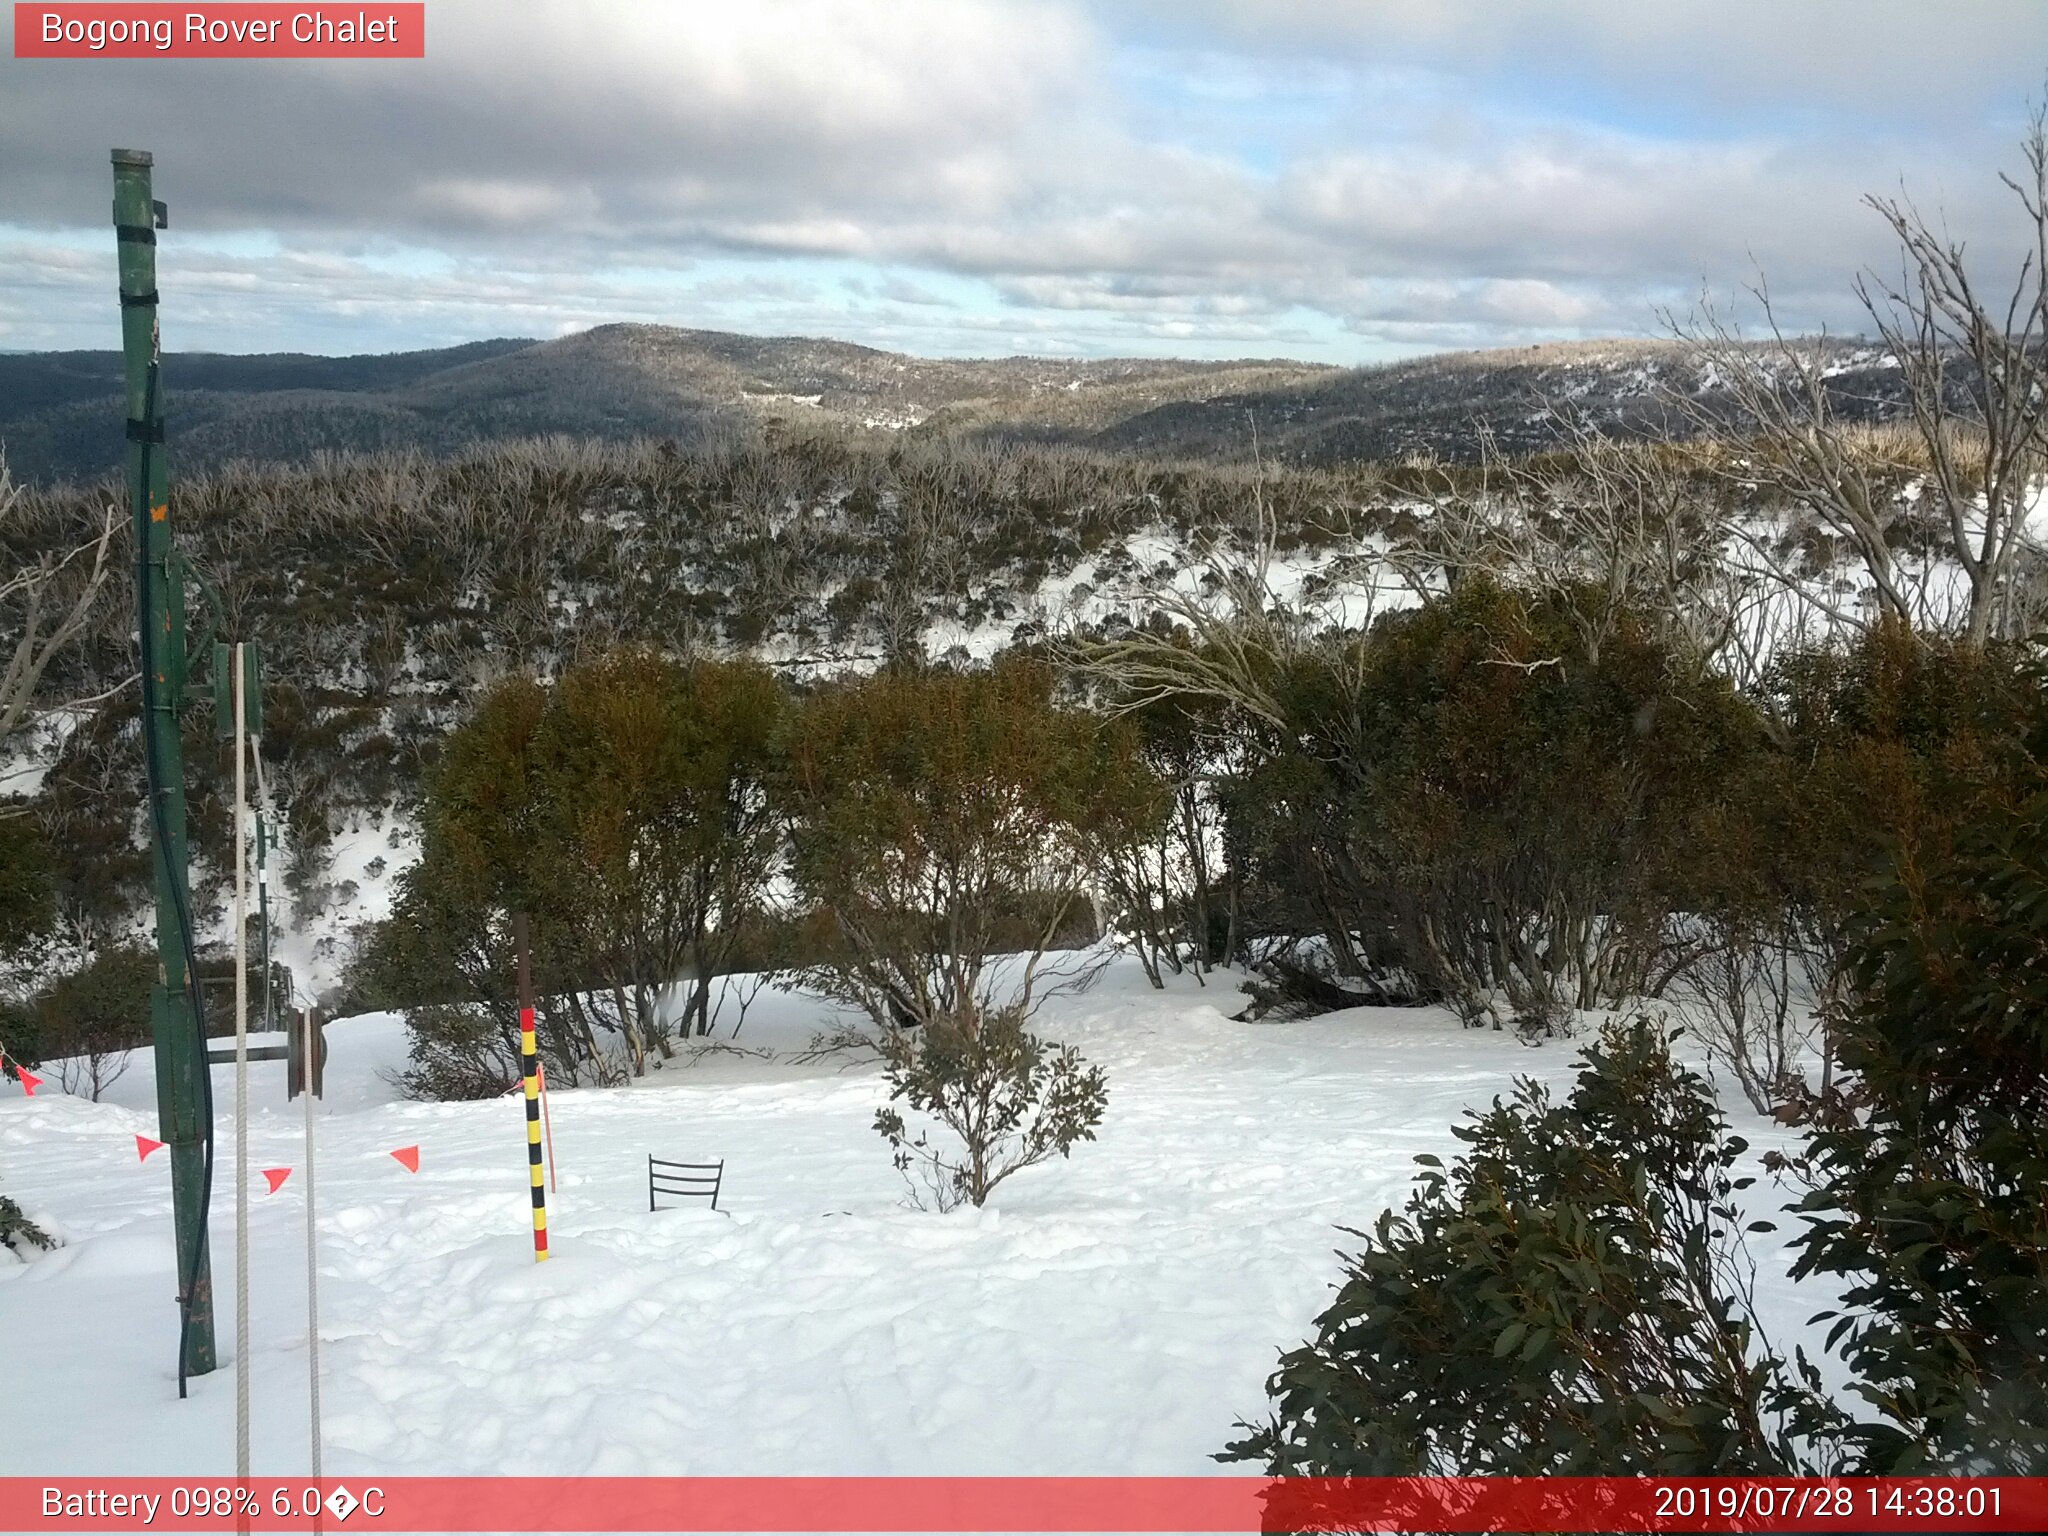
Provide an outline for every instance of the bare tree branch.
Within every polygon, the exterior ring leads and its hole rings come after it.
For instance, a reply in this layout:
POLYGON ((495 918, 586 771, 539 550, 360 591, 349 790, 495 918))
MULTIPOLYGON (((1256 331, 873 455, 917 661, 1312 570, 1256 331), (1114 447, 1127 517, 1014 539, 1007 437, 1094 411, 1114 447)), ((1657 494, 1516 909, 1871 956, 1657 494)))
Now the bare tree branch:
MULTIPOLYGON (((51 662, 85 630, 111 571, 110 559, 119 519, 117 508, 106 507, 98 535, 66 551, 46 553, 0 579, 0 642, 6 646, 5 665, 0 667, 0 741, 31 718, 38 686, 51 662)), ((4 456, 0 456, 0 527, 19 510, 22 495, 11 479, 4 456)))
MULTIPOLYGON (((1975 642, 2025 633, 2037 619, 2041 585, 2025 568, 2040 561, 2026 518, 2048 462, 2048 321, 2048 108, 2037 107, 2022 145, 2027 175, 2001 178, 2017 199, 2027 222, 2027 247, 2009 284, 1990 295, 1981 289, 1963 245, 1905 196, 1866 199, 1899 241, 1900 265, 1895 278, 1866 271, 1853 286, 1899 379, 1915 453, 1845 420, 1831 388, 1827 341, 1786 337, 1761 279, 1750 291, 1761 309, 1769 339, 1752 344, 1706 302, 1683 323, 1666 318, 1714 389, 1753 435, 1740 456, 1723 459, 1724 475, 1778 493, 1852 548, 1868 576, 1878 614, 1961 632, 1975 642), (1912 583, 1899 572, 1897 551, 1909 505, 1902 489, 1917 479, 1944 528, 1939 551, 1968 583, 1959 612, 1946 611, 1933 569, 1912 583)), ((1786 568, 1745 533, 1765 572, 1842 622, 1868 623, 1819 598, 1815 583, 1786 568)), ((1709 395, 1673 389, 1668 400, 1710 436, 1728 425, 1709 395)))

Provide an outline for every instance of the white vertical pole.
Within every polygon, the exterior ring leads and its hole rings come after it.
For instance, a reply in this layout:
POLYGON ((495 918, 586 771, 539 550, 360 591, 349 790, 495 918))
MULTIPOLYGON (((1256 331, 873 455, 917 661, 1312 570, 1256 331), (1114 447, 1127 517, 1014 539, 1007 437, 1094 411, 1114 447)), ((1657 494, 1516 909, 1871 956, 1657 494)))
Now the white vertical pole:
POLYGON ((245 697, 244 644, 238 640, 232 648, 235 774, 235 804, 233 834, 236 1057, 236 1291, 237 1313, 236 1358, 236 1440, 237 1476, 246 1479, 250 1474, 250 1333, 248 1263, 248 1176, 247 1099, 248 1073, 246 945, 247 910, 245 697))
POLYGON ((304 1101, 305 1149, 305 1177, 308 1328, 310 1395, 311 1475, 317 1480, 322 1474, 319 1345, 315 1195, 315 1125, 312 1086, 319 1043, 318 1010, 310 1006, 300 1018, 303 1031, 301 1095, 304 1101))

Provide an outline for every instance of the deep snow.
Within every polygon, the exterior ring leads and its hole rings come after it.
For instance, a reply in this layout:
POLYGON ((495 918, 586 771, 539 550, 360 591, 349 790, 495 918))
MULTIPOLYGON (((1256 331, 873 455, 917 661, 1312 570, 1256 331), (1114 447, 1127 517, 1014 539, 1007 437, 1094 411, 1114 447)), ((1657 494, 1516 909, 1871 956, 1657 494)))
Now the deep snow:
MULTIPOLYGON (((1562 1083, 1574 1049, 1468 1030, 1436 1010, 1357 1010, 1296 1023, 1237 1024, 1230 977, 1154 992, 1121 960, 1090 993, 1048 1003, 1039 1026, 1109 1066, 1111 1099, 1100 1141, 1002 1185, 986 1211, 913 1211, 870 1120, 883 1095, 873 1065, 794 1065, 786 1053, 828 1020, 825 1004, 766 992, 740 1039, 784 1054, 680 1059, 636 1087, 551 1094, 562 1189, 550 1201, 553 1259, 532 1261, 521 1102, 401 1103, 380 1074, 404 1057, 400 1021, 371 1015, 331 1026, 330 1092, 318 1119, 325 1470, 331 1475, 426 1473, 1182 1474, 1229 1470, 1208 1459, 1261 1404, 1276 1352, 1302 1340, 1339 1274, 1340 1225, 1363 1226, 1406 1193, 1416 1153, 1454 1151, 1450 1123, 1527 1073, 1562 1083), (646 1210, 646 1154, 726 1161, 725 1213, 646 1210), (417 1175, 388 1154, 417 1142, 417 1175)), ((21 1265, 0 1257, 0 1330, 19 1389, 0 1394, 0 1474, 217 1474, 233 1470, 232 1069, 215 1069, 221 1131, 213 1237, 221 1368, 176 1400, 174 1274, 165 1155, 138 1163, 133 1135, 156 1132, 150 1065, 143 1052, 103 1105, 0 1083, 0 1187, 65 1237, 61 1250, 21 1265)), ((308 1465, 302 1171, 271 1197, 257 1169, 303 1165, 300 1107, 283 1103, 282 1063, 252 1068, 251 1197, 254 1465, 258 1474, 300 1474, 308 1465)), ((1767 1317, 1783 1332, 1812 1308, 1782 1281, 1782 1234, 1757 1238, 1767 1317)), ((1731 1111, 1759 1146, 1787 1136, 1731 1111)))

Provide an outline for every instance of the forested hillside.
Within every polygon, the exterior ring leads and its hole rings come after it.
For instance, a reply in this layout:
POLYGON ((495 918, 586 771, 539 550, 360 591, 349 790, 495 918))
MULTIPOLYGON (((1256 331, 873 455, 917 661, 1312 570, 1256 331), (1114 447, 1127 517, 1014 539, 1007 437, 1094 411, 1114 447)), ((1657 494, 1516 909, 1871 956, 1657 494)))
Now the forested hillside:
MULTIPOLYGON (((1368 368, 1337 369, 1283 361, 925 359, 827 340, 753 337, 653 326, 612 325, 546 342, 499 340, 436 351, 361 357, 170 355, 165 365, 170 450, 182 473, 218 469, 237 461, 301 466, 317 452, 417 451, 440 456, 488 443, 552 434, 619 442, 662 437, 687 446, 775 421, 806 431, 831 426, 969 443, 1040 442, 1155 458, 1252 459, 1328 467, 1420 455, 1474 463, 1486 437, 1515 453, 1555 446, 1555 405, 1622 437, 1695 436, 1703 424, 1673 396, 1695 402, 1711 421, 1741 414, 1719 373, 1676 342, 1613 341, 1451 354, 1368 368)), ((120 359, 110 352, 0 355, 0 435, 17 480, 33 483, 99 478, 120 464, 120 359)), ((1849 343, 1823 345, 1826 390, 1844 420, 1879 422, 1901 413, 1901 380, 1880 349, 1849 343)))
MULTIPOLYGON (((923 359, 827 340, 755 337, 653 326, 612 325, 546 342, 498 340, 429 352, 357 357, 171 355, 166 359, 167 427, 173 460, 189 473, 241 461, 301 464, 313 453, 412 450, 442 455, 475 444, 552 434, 620 441, 650 436, 694 444, 722 427, 751 427, 776 417, 945 435, 994 427, 1077 437, 1161 404, 1318 377, 1330 370, 1290 362, 1064 361, 1030 358, 960 361, 923 359)), ((18 479, 35 482, 96 478, 120 464, 120 378, 118 353, 0 354, 0 435, 18 479)))
MULTIPOLYGON (((354 861, 394 870, 413 854, 408 831, 427 768, 484 687, 509 674, 548 675, 619 646, 644 644, 684 657, 757 656, 791 687, 893 664, 976 666, 1007 650, 1071 646, 1079 637, 1178 632, 1193 641, 1218 615, 1269 612, 1308 632, 1364 626, 1379 612, 1428 600, 1458 570, 1484 568, 1564 577, 1605 549, 1648 582, 1646 561, 1666 561, 1655 590, 1713 645, 1720 665, 1751 676, 1813 616, 1786 592, 1856 590, 1852 547, 1723 450, 1617 445, 1585 424, 1552 423, 1563 451, 1469 467, 1421 460, 1323 470, 1261 461, 1231 464, 811 426, 803 421, 733 429, 694 446, 540 439, 453 454, 319 455, 303 467, 181 474, 176 495, 180 534, 231 630, 261 637, 270 678, 265 749, 286 822, 284 881, 333 950, 360 914, 361 871, 332 864, 338 841, 369 828, 392 843, 354 861), (1718 547, 1734 537, 1747 551, 1732 565, 1718 547), (1533 526, 1506 508, 1545 508, 1533 526)), ((60 907, 84 933, 112 933, 141 909, 148 870, 134 832, 136 776, 128 605, 115 588, 43 679, 51 697, 99 700, 88 711, 51 715, 15 749, 56 853, 60 907)), ((1874 439, 1865 454, 1901 571, 1939 557, 1942 528, 1910 456, 1874 439)), ((79 544, 100 522, 106 491, 25 490, 1 533, 9 560, 30 563, 79 544)), ((220 826, 213 744, 200 732, 191 751, 202 878, 220 826)), ((194 590, 195 625, 211 611, 194 590)))

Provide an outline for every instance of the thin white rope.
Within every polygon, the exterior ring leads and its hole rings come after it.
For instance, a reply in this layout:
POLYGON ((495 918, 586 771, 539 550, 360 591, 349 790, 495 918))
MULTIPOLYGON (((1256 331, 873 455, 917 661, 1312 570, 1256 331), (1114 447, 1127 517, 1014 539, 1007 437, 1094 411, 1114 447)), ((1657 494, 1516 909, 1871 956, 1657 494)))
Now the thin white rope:
MULTIPOLYGON (((304 1100, 305 1170, 305 1209, 311 1473, 316 1478, 321 1477, 323 1436, 320 1392, 317 1224, 314 1103, 311 1088, 320 1034, 317 1012, 309 1001, 298 1023, 303 1032, 302 1089, 304 1100)), ((255 771, 258 809, 271 827, 271 846, 275 848, 278 823, 269 788, 258 735, 252 735, 250 757, 255 771)), ((301 993, 295 977, 292 988, 295 998, 301 993)), ((259 878, 267 882, 267 868, 259 870, 259 878)))
MULTIPOLYGON (((251 737, 252 745, 251 755, 256 776, 258 809, 270 826, 270 846, 273 852, 278 848, 280 825, 272 800, 262 759, 260 733, 251 737)), ((310 1007, 311 997, 299 985, 296 975, 292 979, 290 1003, 304 998, 310 1007)), ((259 878, 267 889, 268 875, 266 866, 259 869, 259 878)), ((276 921, 274 910, 272 921, 276 921)))
POLYGON ((236 1474, 245 1480, 250 1474, 250 1333, 248 1259, 248 1137, 247 1133, 248 1055, 246 950, 247 930, 247 815, 244 643, 237 641, 232 649, 235 770, 234 869, 236 1072, 236 1274, 237 1321, 236 1376, 236 1474))
POLYGON ((304 1032, 301 1091, 304 1102, 305 1153, 305 1212, 310 1400, 311 1474, 316 1479, 322 1475, 322 1440, 320 1394, 319 1336, 317 1272, 315 1153, 315 1123, 312 1088, 319 1041, 317 1010, 310 1007, 301 1015, 304 1032))

